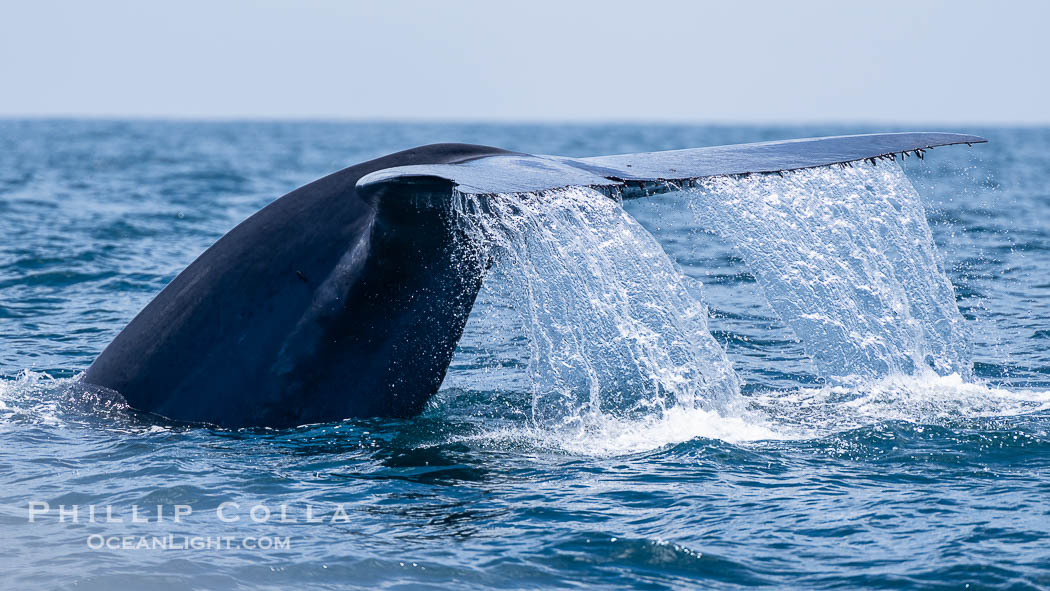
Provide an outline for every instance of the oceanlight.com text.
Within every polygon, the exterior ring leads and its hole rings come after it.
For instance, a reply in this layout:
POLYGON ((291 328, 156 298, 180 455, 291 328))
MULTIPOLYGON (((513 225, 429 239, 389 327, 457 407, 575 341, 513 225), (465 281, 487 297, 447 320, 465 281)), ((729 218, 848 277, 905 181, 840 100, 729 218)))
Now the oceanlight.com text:
POLYGON ((126 551, 145 550, 188 550, 211 551, 234 550, 288 550, 291 546, 291 539, 287 536, 187 536, 169 534, 165 536, 128 536, 92 534, 87 537, 86 542, 89 549, 96 550, 126 551))

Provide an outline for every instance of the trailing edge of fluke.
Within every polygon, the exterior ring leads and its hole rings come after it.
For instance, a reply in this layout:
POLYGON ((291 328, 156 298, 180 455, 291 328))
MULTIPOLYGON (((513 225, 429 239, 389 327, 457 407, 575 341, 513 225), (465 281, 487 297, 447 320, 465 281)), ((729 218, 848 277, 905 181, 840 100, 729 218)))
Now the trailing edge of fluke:
POLYGON ((894 133, 806 139, 586 158, 528 155, 485 146, 439 144, 414 148, 343 169, 282 196, 231 230, 180 273, 118 334, 81 377, 83 384, 119 392, 132 407, 172 419, 231 427, 263 426, 283 427, 369 416, 409 416, 419 413, 442 382, 484 276, 488 261, 471 255, 449 205, 452 192, 481 195, 542 192, 570 186, 589 186, 612 196, 628 198, 674 190, 691 181, 713 176, 770 173, 922 153, 933 146, 982 143, 983 137, 945 133, 894 133))
POLYGON ((446 181, 453 183, 459 192, 467 194, 491 194, 537 192, 572 186, 586 186, 627 198, 675 190, 679 184, 709 177, 779 172, 869 160, 874 165, 878 159, 904 157, 912 153, 921 158, 927 149, 954 144, 974 144, 988 141, 978 136, 950 133, 926 132, 895 133, 839 136, 720 146, 656 152, 582 158, 506 153, 455 164, 420 164, 383 169, 364 176, 357 183, 358 192, 367 193, 389 183, 421 183, 446 181))

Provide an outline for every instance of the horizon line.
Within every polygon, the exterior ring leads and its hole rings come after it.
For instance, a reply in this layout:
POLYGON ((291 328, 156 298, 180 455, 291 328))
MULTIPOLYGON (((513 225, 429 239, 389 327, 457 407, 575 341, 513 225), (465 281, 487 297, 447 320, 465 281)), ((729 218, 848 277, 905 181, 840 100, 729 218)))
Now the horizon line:
POLYGON ((973 126, 978 127, 1009 127, 1032 128, 1050 127, 1050 120, 936 120, 879 118, 869 119, 832 118, 828 119, 804 118, 789 120, 769 118, 743 119, 724 118, 720 119, 633 118, 545 118, 523 117, 518 118, 498 117, 361 117, 326 115, 278 115, 272 116, 244 115, 143 114, 49 113, 0 113, 0 121, 107 121, 193 123, 307 123, 340 124, 499 125, 566 125, 599 126, 606 125, 738 127, 745 126, 776 126, 789 127, 811 125, 843 126, 848 125, 872 126, 877 125, 901 126, 914 125, 933 125, 949 127, 973 126))

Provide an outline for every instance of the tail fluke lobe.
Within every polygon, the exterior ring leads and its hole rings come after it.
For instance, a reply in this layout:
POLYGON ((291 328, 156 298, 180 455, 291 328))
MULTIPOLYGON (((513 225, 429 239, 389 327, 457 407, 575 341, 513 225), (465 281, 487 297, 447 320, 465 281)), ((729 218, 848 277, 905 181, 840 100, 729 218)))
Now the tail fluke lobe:
POLYGON ((925 150, 938 146, 981 143, 988 141, 978 136, 937 132, 894 133, 840 136, 720 146, 669 151, 580 158, 519 154, 498 154, 455 164, 406 166, 377 171, 360 179, 356 188, 363 194, 373 193, 384 183, 417 183, 442 179, 451 183, 458 192, 477 195, 544 191, 573 186, 592 187, 608 194, 628 198, 672 190, 679 183, 715 176, 779 172, 901 156, 911 153, 921 156, 925 150))

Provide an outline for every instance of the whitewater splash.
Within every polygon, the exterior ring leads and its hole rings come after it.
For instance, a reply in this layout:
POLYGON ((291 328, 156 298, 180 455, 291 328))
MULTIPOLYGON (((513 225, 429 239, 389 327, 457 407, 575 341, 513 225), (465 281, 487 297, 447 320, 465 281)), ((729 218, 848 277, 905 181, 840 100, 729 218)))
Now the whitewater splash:
POLYGON ((41 425, 51 427, 88 426, 96 429, 100 424, 111 430, 129 429, 135 431, 156 426, 149 421, 137 421, 129 420, 127 403, 117 394, 83 386, 76 378, 54 378, 46 373, 25 369, 11 379, 0 379, 0 432, 26 425, 41 425))
POLYGON ((747 398, 747 408, 754 416, 764 417, 777 439, 806 439, 825 436, 888 421, 899 421, 924 425, 948 425, 989 418, 1017 416, 1050 410, 1050 391, 1019 390, 1015 391, 989 385, 978 380, 967 381, 957 374, 940 376, 927 372, 919 375, 894 375, 858 386, 828 386, 820 388, 803 388, 788 392, 762 392, 747 398))

